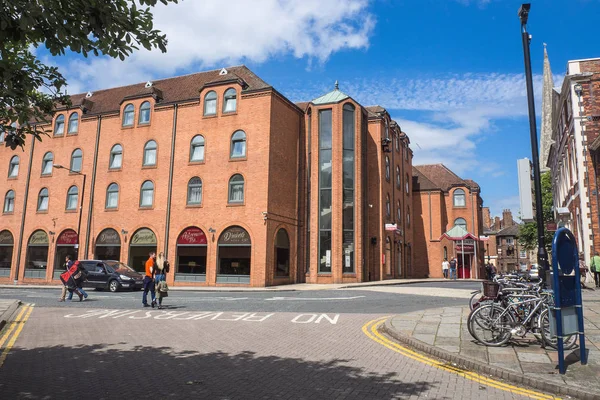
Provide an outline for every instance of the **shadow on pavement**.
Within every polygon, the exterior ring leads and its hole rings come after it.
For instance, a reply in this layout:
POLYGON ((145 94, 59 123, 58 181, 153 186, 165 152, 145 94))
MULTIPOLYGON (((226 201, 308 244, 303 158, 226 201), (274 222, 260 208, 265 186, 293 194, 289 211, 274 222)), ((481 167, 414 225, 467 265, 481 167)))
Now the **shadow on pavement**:
POLYGON ((193 351, 177 351, 168 346, 159 348, 138 346, 132 348, 122 343, 72 347, 66 346, 43 347, 31 349, 13 348, 0 371, 0 392, 5 399, 74 399, 87 398, 91 399, 186 398, 213 399, 395 399, 416 396, 430 388, 433 384, 423 381, 403 383, 395 379, 396 373, 378 374, 348 365, 349 360, 335 359, 327 362, 272 356, 257 356, 252 351, 233 354, 217 352, 203 354, 193 351))

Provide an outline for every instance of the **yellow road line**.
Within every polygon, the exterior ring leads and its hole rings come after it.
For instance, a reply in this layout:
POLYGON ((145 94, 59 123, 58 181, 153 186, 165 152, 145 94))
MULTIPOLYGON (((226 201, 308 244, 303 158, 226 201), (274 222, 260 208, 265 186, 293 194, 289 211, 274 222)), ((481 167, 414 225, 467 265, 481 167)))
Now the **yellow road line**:
POLYGON ((2 337, 0 337, 0 347, 1 349, 3 345, 17 325, 23 315, 27 310, 27 306, 24 306, 19 313, 13 322, 11 322, 6 331, 2 337))
MULTIPOLYGON (((0 368, 1 368, 6 358, 12 347, 16 341, 22 330, 26 321, 27 321, 33 310, 33 304, 25 306, 23 311, 19 315, 17 318, 20 318, 26 310, 26 313, 22 320, 16 320, 11 324, 11 328, 18 326, 15 332, 7 344, 6 347, 0 356, 0 368)), ((5 340, 5 338, 2 339, 5 340)))
POLYGON ((560 398, 507 384, 484 376, 476 373, 464 370, 423 355, 398 344, 388 339, 379 333, 377 329, 388 318, 387 316, 367 322, 362 328, 363 333, 368 337, 378 343, 388 348, 409 358, 422 363, 463 377, 483 385, 518 394, 534 399, 545 399, 560 400, 560 398))

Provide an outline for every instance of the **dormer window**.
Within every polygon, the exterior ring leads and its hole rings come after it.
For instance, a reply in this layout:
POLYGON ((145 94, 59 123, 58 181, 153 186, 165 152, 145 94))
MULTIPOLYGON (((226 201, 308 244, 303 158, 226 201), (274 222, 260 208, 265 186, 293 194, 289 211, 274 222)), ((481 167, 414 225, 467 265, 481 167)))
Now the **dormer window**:
POLYGON ((209 116, 216 115, 217 105, 217 96, 216 92, 212 91, 210 91, 205 95, 204 104, 204 116, 209 116))
POLYGON ((68 128, 68 134, 75 134, 78 132, 79 116, 77 112, 75 112, 70 115, 69 119, 68 128))
POLYGON ((235 89, 234 88, 230 88, 225 91, 224 96, 223 113, 231 113, 236 111, 237 107, 237 93, 235 89))
POLYGON ((64 133, 64 129, 65 119, 64 115, 61 114, 56 118, 54 132, 54 136, 62 136, 64 133))
POLYGON ((134 124, 134 108, 133 104, 129 104, 125 106, 123 114, 122 126, 125 127, 133 126, 134 124))
POLYGON ((150 117, 151 107, 150 102, 146 101, 141 104, 140 108, 138 124, 149 124, 150 122, 150 117))

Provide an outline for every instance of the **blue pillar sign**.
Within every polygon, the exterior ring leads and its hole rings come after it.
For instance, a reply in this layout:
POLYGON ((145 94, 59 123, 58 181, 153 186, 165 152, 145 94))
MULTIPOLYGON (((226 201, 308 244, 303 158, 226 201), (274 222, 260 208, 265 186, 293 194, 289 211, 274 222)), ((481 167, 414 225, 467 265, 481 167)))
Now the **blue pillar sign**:
POLYGON ((555 234, 552 244, 552 288, 554 292, 554 307, 550 313, 550 331, 552 337, 557 337, 558 343, 559 374, 565 374, 566 370, 564 352, 564 338, 575 334, 579 334, 580 354, 580 360, 583 365, 587 364, 587 356, 585 348, 584 325, 581 288, 578 252, 575 239, 571 231, 566 228, 560 228, 555 234))

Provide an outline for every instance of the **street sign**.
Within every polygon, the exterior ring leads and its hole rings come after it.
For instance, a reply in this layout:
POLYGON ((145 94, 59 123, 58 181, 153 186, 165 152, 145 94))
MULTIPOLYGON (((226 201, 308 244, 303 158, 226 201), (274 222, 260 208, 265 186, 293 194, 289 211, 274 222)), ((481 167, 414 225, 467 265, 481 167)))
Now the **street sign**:
POLYGON ((397 229, 397 224, 385 224, 385 230, 388 231, 396 231, 397 229))

